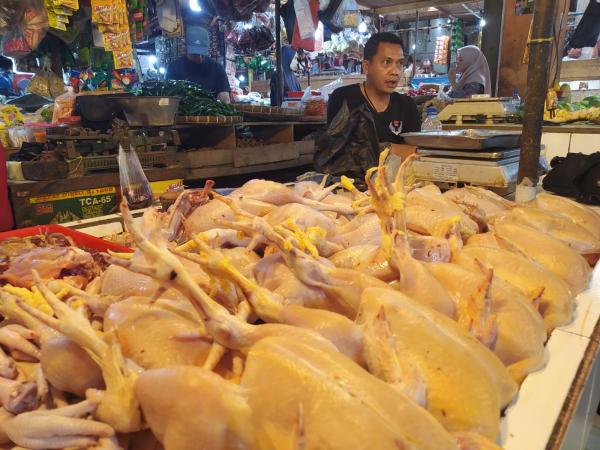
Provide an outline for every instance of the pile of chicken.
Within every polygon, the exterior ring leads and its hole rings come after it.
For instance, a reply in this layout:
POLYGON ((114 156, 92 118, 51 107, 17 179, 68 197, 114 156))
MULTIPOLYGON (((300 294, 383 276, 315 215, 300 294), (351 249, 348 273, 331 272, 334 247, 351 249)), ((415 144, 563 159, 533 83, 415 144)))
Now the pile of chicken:
POLYGON ((581 205, 559 197, 541 194, 531 205, 517 205, 480 188, 461 188, 442 193, 434 186, 405 186, 412 159, 405 160, 393 181, 386 172, 384 152, 379 165, 367 173, 368 192, 359 192, 347 178, 329 188, 313 183, 300 183, 291 188, 271 181, 252 180, 225 198, 211 191, 210 184, 201 192, 185 192, 166 215, 150 209, 136 225, 125 205, 121 208, 126 224, 136 243, 135 254, 109 256, 111 266, 91 281, 58 277, 35 259, 20 277, 11 267, 12 289, 0 289, 0 312, 5 319, 0 329, 0 440, 9 448, 188 449, 379 449, 497 449, 501 412, 515 399, 520 381, 544 365, 544 344, 550 331, 573 320, 575 296, 587 287, 592 264, 600 251, 600 216, 581 205), (47 310, 34 306, 18 287, 42 294, 47 310), (342 186, 346 194, 333 193, 342 186))

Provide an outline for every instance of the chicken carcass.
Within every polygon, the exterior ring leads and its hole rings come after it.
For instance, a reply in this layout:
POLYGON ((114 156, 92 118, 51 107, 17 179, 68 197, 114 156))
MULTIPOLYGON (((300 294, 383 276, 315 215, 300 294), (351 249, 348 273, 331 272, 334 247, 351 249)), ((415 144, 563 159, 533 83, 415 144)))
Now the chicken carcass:
POLYGON ((493 233, 476 235, 470 238, 466 245, 487 245, 505 249, 528 258, 536 262, 565 281, 569 286, 573 294, 578 294, 587 287, 591 270, 586 260, 578 253, 562 241, 530 227, 513 223, 498 223, 493 228, 493 233))
POLYGON ((179 366, 146 371, 141 374, 136 385, 136 397, 139 401, 148 424, 155 436, 167 450, 209 449, 213 450, 226 449, 247 449, 256 448, 254 441, 254 433, 251 420, 251 412, 241 388, 210 371, 200 367, 186 366, 179 366))
POLYGON ((596 239, 600 240, 600 215, 590 208, 574 201, 557 195, 543 193, 537 195, 532 204, 543 210, 554 212, 563 215, 590 232, 596 239))
MULTIPOLYGON (((541 368, 544 363, 544 345, 546 338, 546 331, 543 320, 537 310, 523 294, 511 285, 498 277, 493 277, 488 294, 490 298, 489 314, 494 316, 497 327, 497 336, 492 349, 508 369, 515 381, 521 382, 527 374, 541 368)), ((460 302, 467 303, 472 299, 467 298, 477 292, 485 278, 485 274, 478 274, 456 264, 429 264, 428 269, 460 302)))
POLYGON ((262 339, 250 349, 241 385, 246 391, 260 448, 268 449, 291 448, 320 449, 328 448, 361 449, 365 447, 381 449, 415 448, 424 449, 456 449, 455 442, 432 416, 391 386, 371 375, 343 355, 329 348, 314 345, 285 336, 262 339), (286 381, 273 384, 273 379, 286 381))
POLYGON ((60 390, 82 396, 88 388, 102 388, 104 384, 100 368, 80 346, 64 335, 45 325, 39 320, 18 306, 17 298, 0 291, 1 302, 0 311, 4 317, 21 324, 35 331, 38 335, 41 343, 40 362, 45 376, 51 384, 60 390), (77 377, 72 376, 72 373, 78 373, 77 377))
POLYGON ((149 277, 129 271, 119 266, 114 265, 110 265, 100 277, 101 283, 100 292, 104 295, 112 295, 124 298, 134 296, 141 296, 154 297, 161 287, 157 282, 149 277))
POLYGON ((342 448, 355 449, 364 448, 365 442, 377 449, 417 448, 422 449, 456 449, 454 441, 432 417, 397 391, 373 377, 337 352, 287 337, 282 336, 262 339, 251 348, 240 386, 230 383, 204 369, 193 367, 179 367, 149 371, 140 376, 136 392, 151 428, 167 449, 180 450, 197 447, 201 443, 214 450, 233 448, 274 450, 284 448, 342 448), (174 395, 183 400, 177 402, 172 401, 174 395), (198 417, 203 417, 202 423, 198 424, 198 417), (272 379, 281 380, 274 385, 272 379))
POLYGON ((495 248, 469 245, 461 250, 452 261, 474 271, 480 270, 481 264, 494 270, 494 274, 518 288, 527 298, 539 303, 539 311, 543 318, 548 331, 558 326, 567 324, 572 320, 574 305, 573 295, 566 283, 551 272, 526 258, 506 250, 495 248))
POLYGON ((0 276, 0 280, 11 284, 15 286, 29 288, 34 284, 31 271, 35 269, 43 280, 64 279, 80 287, 84 287, 94 276, 99 275, 99 269, 89 253, 75 247, 38 247, 10 259, 9 267, 0 276))
POLYGON ((427 391, 426 407, 449 431, 474 431, 495 440, 499 429, 500 410, 510 403, 517 391, 517 386, 499 359, 465 330, 452 320, 396 291, 371 288, 364 291, 357 323, 373 321, 383 314, 394 337, 398 356, 408 353, 420 369, 427 391))
POLYGON ((306 198, 300 195, 293 190, 282 184, 267 180, 253 179, 231 193, 230 197, 242 201, 242 209, 248 210, 243 206, 243 202, 248 200, 259 201, 274 205, 279 206, 289 203, 300 203, 320 211, 330 211, 342 214, 353 215, 355 212, 352 207, 348 207, 342 204, 329 204, 306 198))
MULTIPOLYGON (((144 369, 148 369, 179 365, 201 365, 206 360, 210 347, 210 339, 206 339, 202 324, 192 308, 182 314, 178 313, 177 309, 168 307, 167 301, 160 299, 155 301, 147 297, 131 297, 110 306, 106 312, 104 320, 104 331, 116 330, 124 356, 131 359, 144 369)), ((178 308, 185 309, 190 303, 180 301, 175 303, 178 308)))
POLYGON ((328 309, 328 300, 326 294, 320 289, 305 284, 301 282, 287 265, 284 260, 281 254, 275 253, 261 259, 254 267, 254 275, 259 285, 269 290, 283 299, 286 304, 298 304, 313 308, 328 309))
POLYGON ((37 287, 53 310, 57 317, 50 316, 32 307, 19 299, 15 300, 19 308, 37 319, 45 325, 65 335, 83 348, 102 370, 102 375, 106 386, 105 390, 87 389, 86 398, 98 404, 95 413, 95 417, 114 428, 118 432, 132 432, 141 430, 142 421, 139 406, 135 400, 133 392, 133 387, 138 373, 141 369, 131 361, 123 358, 114 332, 108 333, 109 343, 99 336, 86 318, 73 310, 56 297, 40 279, 38 274, 33 270, 33 275, 37 287))
POLYGON ((443 193, 444 196, 463 208, 465 212, 471 216, 474 220, 485 222, 488 218, 512 208, 516 205, 491 191, 483 188, 472 186, 466 186, 462 188, 451 189, 443 193))
POLYGON ((442 195, 437 187, 431 185, 425 187, 412 190, 406 197, 406 220, 407 228, 419 233, 443 238, 448 236, 449 231, 452 227, 453 223, 457 221, 459 225, 458 229, 462 237, 466 238, 479 232, 479 226, 469 216, 464 213, 460 207, 442 195))
POLYGON ((576 223, 568 217, 558 213, 544 210, 530 206, 523 206, 514 208, 507 212, 498 215, 493 218, 492 224, 503 223, 516 223, 529 226, 534 229, 548 234, 564 242, 575 250, 581 253, 600 253, 600 241, 589 231, 584 227, 576 223))
MULTIPOLYGON (((385 162, 388 152, 384 151, 380 154, 379 166, 369 169, 366 176, 366 180, 371 196, 371 204, 380 221, 383 236, 381 248, 384 254, 399 274, 399 280, 394 287, 410 297, 450 317, 455 317, 455 308, 454 301, 447 292, 428 271, 424 263, 415 259, 412 254, 409 242, 407 229, 408 225, 407 200, 404 184, 404 175, 414 156, 406 159, 399 168, 394 182, 389 182, 385 162), (377 173, 376 178, 372 179, 373 173, 377 173)), ((457 228, 457 222, 452 219, 453 229, 457 228)), ((441 197, 438 193, 433 196, 441 197)))

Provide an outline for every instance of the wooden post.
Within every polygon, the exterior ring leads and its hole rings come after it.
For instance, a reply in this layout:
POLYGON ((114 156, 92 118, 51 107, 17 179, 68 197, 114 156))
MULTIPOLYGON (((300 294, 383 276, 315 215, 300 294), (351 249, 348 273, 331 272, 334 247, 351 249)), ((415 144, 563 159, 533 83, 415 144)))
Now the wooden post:
POLYGON ((276 62, 276 105, 280 107, 283 101, 284 91, 282 63, 281 40, 281 15, 280 11, 281 7, 281 0, 275 0, 275 26, 276 62))
POLYGON ((535 198, 538 179, 538 170, 541 144, 542 124, 546 94, 548 87, 551 56, 556 8, 556 0, 537 0, 535 3, 531 38, 529 44, 528 84, 525 98, 522 139, 516 195, 517 202, 526 202, 535 198))
POLYGON ((500 50, 502 46, 502 38, 504 15, 504 0, 485 0, 483 14, 486 24, 482 31, 481 49, 486 57, 489 66, 491 79, 490 83, 492 90, 492 95, 496 95, 497 91, 500 62, 500 50))

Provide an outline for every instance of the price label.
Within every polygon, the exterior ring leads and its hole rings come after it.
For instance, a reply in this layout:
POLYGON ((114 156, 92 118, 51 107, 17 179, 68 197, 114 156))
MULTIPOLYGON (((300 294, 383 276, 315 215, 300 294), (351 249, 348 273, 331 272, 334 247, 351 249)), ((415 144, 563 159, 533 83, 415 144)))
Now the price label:
POLYGON ((433 179, 440 181, 458 181, 458 169, 457 165, 451 164, 435 164, 433 167, 433 179))

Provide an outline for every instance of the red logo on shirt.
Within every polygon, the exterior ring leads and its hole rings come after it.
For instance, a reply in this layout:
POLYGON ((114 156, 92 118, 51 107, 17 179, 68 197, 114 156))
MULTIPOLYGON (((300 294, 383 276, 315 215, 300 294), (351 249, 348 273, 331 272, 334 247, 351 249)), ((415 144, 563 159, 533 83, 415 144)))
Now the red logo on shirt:
POLYGON ((402 121, 398 120, 392 120, 389 125, 389 128, 392 133, 396 135, 399 135, 402 131, 402 121))

